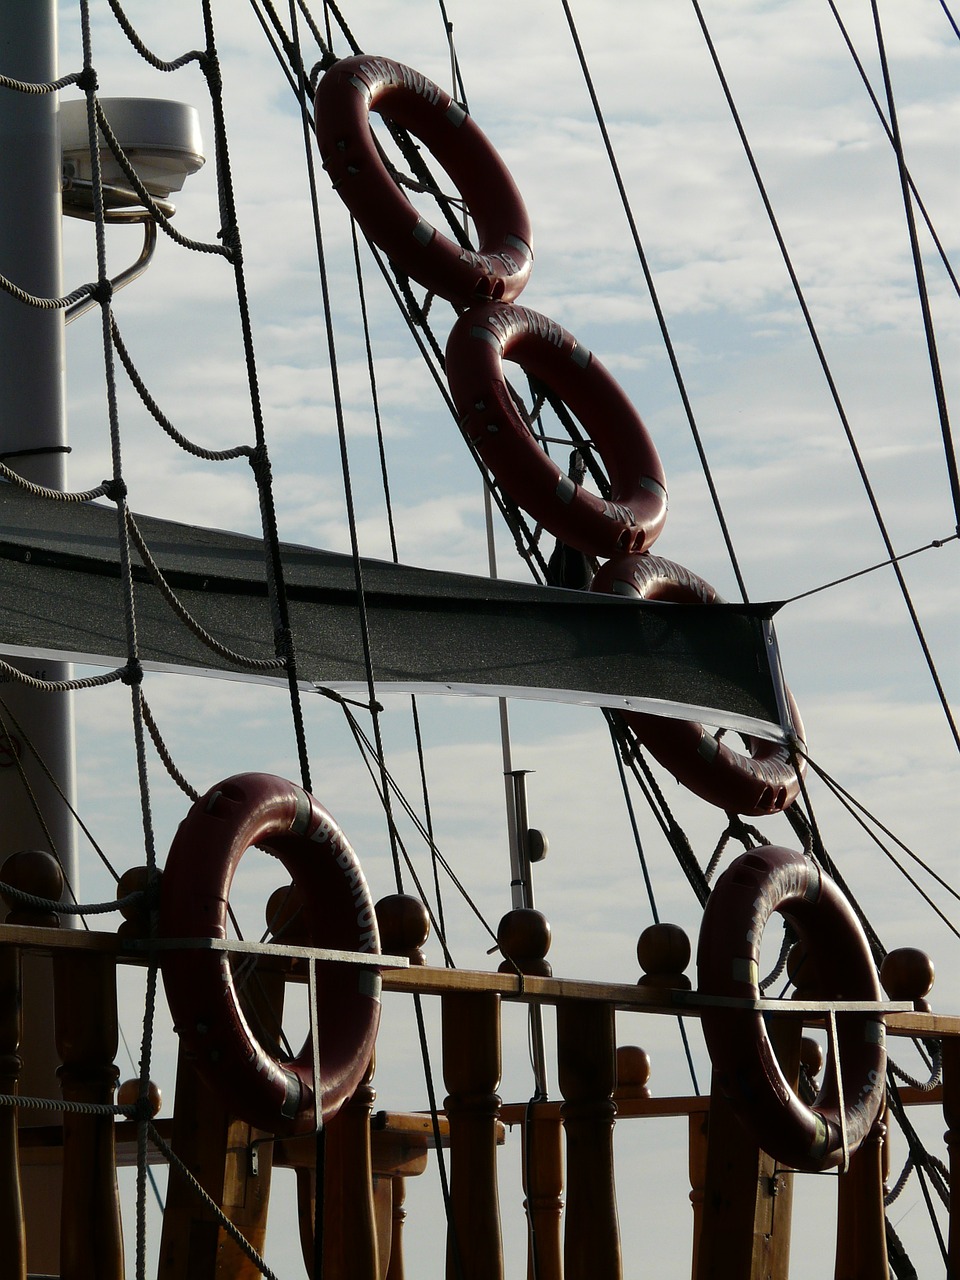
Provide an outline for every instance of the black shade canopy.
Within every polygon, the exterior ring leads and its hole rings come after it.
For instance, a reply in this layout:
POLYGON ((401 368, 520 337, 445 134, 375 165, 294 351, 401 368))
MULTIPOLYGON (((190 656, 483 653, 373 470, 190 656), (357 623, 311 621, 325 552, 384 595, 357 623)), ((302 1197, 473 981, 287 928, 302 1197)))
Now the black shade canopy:
MULTIPOLYGON (((372 663, 378 689, 495 695, 577 702, 691 718, 774 737, 782 737, 769 655, 769 606, 677 605, 498 581, 365 560, 361 562, 372 663)), ((0 648, 11 654, 47 656, 96 665, 120 666, 126 655, 115 507, 85 503, 61 503, 35 497, 18 486, 0 482, 0 648)), ((150 518, 135 517, 151 555, 187 610, 225 646, 252 658, 275 655, 263 546, 258 539, 150 518)), ((304 685, 367 690, 355 569, 351 557, 284 543, 282 558, 300 680, 304 685)), ((144 666, 247 679, 284 679, 283 673, 251 674, 207 647, 181 623, 133 552, 139 654, 144 666)))

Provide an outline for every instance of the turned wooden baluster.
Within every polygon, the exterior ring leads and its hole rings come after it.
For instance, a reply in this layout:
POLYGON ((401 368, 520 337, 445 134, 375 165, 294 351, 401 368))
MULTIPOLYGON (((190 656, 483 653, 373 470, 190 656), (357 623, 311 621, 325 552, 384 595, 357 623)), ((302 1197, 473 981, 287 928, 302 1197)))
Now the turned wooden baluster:
MULTIPOLYGON (((12 1106, 1 1106, 0 1111, 0 1280, 24 1280, 26 1273, 26 1249, 18 1154, 17 1110, 12 1106)), ((11 1095, 16 1093, 22 1062, 18 1053, 21 1030, 21 972, 19 948, 5 945, 0 951, 0 1092, 11 1095)))
MULTIPOLYGON (((943 1082, 943 1112, 946 1125, 945 1141, 947 1148, 951 1187, 960 1188, 960 1038, 946 1036, 942 1042, 943 1082)), ((960 1214, 951 1190, 951 1211, 949 1220, 948 1249, 948 1276, 952 1279, 960 1276, 960 1214)))
POLYGON ((616 1108, 613 1098, 616 1080, 614 1008, 606 1003, 563 1000, 557 1007, 559 1086, 565 1100, 561 1110, 566 1138, 567 1202, 564 1241, 564 1269, 566 1280, 618 1280, 622 1273, 613 1161, 613 1130, 616 1108))
MULTIPOLYGON (((431 925, 429 914, 424 904, 412 895, 394 894, 379 900, 375 906, 382 953, 406 956, 411 965, 425 965, 424 947, 430 935, 431 925)), ((391 1190, 390 1236, 388 1240, 380 1233, 380 1264, 385 1280, 404 1280, 403 1239, 403 1227, 406 1217, 404 1206, 406 1195, 405 1179, 401 1176, 390 1178, 391 1190)))
POLYGON ((395 1177, 390 1179, 392 1192, 391 1233, 391 1247, 388 1266, 385 1275, 385 1280, 405 1280, 402 1243, 403 1226, 406 1218, 406 1211, 404 1207, 406 1192, 405 1177, 395 1177))
MULTIPOLYGON (((521 1127, 521 1175, 528 1221, 528 1277, 532 1280, 558 1280, 562 1277, 562 1237, 561 1224, 563 1201, 562 1123, 554 1107, 549 1115, 532 1103, 521 1127)), ((551 977, 553 968, 545 958, 551 943, 551 927, 543 914, 533 908, 519 908, 508 913, 501 919, 497 932, 498 945, 505 958, 499 967, 499 972, 551 977)))
MULTIPOLYGON (((63 1119, 63 1193, 61 1213, 61 1280, 123 1280, 123 1261, 119 1198, 116 1174, 114 1115, 65 1113, 63 1119)), ((57 1048, 63 1063, 58 1072, 65 1101, 112 1105, 119 1072, 114 1062, 118 1043, 116 961, 110 954, 60 952, 54 955, 55 1024, 57 1048)))
POLYGON ((496 1131, 500 1100, 497 1092, 501 1071, 500 1038, 500 996, 489 992, 460 992, 442 996, 443 1079, 449 1092, 444 1105, 449 1119, 451 1220, 448 1238, 447 1275, 453 1280, 499 1280, 503 1274, 496 1163, 496 1131))

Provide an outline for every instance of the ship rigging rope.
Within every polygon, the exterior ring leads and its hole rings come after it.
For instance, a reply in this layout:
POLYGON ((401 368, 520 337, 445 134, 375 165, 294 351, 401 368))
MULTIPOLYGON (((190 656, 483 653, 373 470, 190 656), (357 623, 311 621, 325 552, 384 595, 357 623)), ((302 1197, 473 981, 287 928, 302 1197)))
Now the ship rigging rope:
POLYGON ((887 100, 890 134, 896 158, 910 245, 923 321, 925 335, 940 424, 945 459, 954 506, 955 526, 960 533, 960 479, 950 423, 932 313, 918 237, 915 216, 888 59, 877 0, 871 0, 879 56, 887 100))
POLYGON ((691 0, 695 12, 744 151, 812 342, 866 496, 899 586, 900 591, 956 748, 960 753, 960 732, 946 694, 903 573, 896 561, 896 553, 852 429, 803 290, 747 136, 731 90, 698 0, 691 0))
MULTIPOLYGON (((291 0, 290 10, 291 30, 290 55, 296 79, 297 96, 300 109, 302 137, 312 212, 318 275, 321 292, 332 395, 340 456, 341 472, 356 586, 359 629, 378 760, 385 769, 380 714, 377 710, 376 690, 357 526, 335 335, 332 318, 332 305, 320 213, 311 129, 308 113, 308 93, 295 6, 291 0)), ((403 893, 403 877, 396 830, 390 806, 390 791, 384 775, 379 789, 384 807, 397 892, 403 893)))
MULTIPOLYGON (((846 27, 833 0, 827 0, 866 91, 891 145, 895 145, 893 133, 846 27)), ((960 296, 960 283, 919 192, 908 170, 906 177, 917 208, 920 212, 939 257, 956 293, 960 296)))
POLYGON ((743 601, 747 602, 749 598, 731 536, 707 458, 695 415, 656 286, 640 236, 596 91, 568 0, 561 0, 584 80, 591 101, 620 198, 674 376, 724 541, 743 601))
POLYGON ((878 817, 859 802, 834 778, 808 755, 804 755, 808 765, 820 778, 867 834, 924 899, 941 917, 955 935, 960 936, 957 929, 919 887, 876 834, 872 827, 877 828, 950 895, 960 902, 960 892, 941 876, 926 862, 882 823, 878 817))
POLYGON ((127 527, 131 538, 152 580, 170 607, 181 621, 203 644, 221 657, 245 669, 262 671, 273 670, 284 667, 286 659, 282 656, 266 659, 253 658, 234 651, 221 643, 197 621, 180 600, 155 562, 132 514, 127 511, 127 527))
MULTIPOLYGON (((28 749, 46 778, 85 836, 104 867, 116 883, 121 878, 87 825, 83 820, 37 747, 31 735, 27 733, 20 721, 1 696, 0 698, 0 730, 6 738, 10 736, 6 721, 8 720, 28 749)), ((17 757, 17 766, 22 782, 31 798, 31 803, 35 802, 29 783, 19 757, 17 757)), ((46 827, 39 811, 37 815, 42 826, 46 827)), ((75 897, 70 887, 71 895, 75 897)))

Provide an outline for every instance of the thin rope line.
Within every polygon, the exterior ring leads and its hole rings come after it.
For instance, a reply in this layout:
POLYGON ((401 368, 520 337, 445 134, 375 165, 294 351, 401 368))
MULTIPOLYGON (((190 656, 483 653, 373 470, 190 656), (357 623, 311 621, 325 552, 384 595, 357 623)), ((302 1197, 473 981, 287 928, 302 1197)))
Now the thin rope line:
POLYGON ((669 329, 625 187, 568 0, 561 0, 586 86, 589 94, 627 221, 684 409, 721 531, 742 598, 746 603, 749 598, 715 483, 669 329))
POLYGON ((960 538, 960 534, 955 533, 941 539, 933 539, 928 543, 902 554, 884 560, 867 567, 803 592, 796 594, 776 603, 778 609, 837 586, 842 585, 883 568, 896 564, 927 551, 940 548, 960 538))
POLYGON ((879 56, 887 100, 889 120, 897 166, 924 330, 941 431, 945 459, 953 502, 956 527, 960 533, 960 481, 938 351, 935 330, 917 232, 916 222, 891 76, 877 0, 871 0, 879 56))
POLYGON ((742 146, 793 288, 870 507, 899 585, 901 594, 956 747, 960 752, 960 734, 904 577, 896 559, 895 551, 830 367, 811 313, 734 100, 698 0, 691 0, 742 146))

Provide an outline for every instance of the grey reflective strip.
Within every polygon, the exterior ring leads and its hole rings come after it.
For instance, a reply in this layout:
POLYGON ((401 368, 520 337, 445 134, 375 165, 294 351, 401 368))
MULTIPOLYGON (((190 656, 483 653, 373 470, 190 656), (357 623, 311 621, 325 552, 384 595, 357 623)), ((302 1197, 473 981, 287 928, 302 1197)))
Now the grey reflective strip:
POLYGON ((298 835, 305 835, 308 831, 311 808, 307 795, 300 787, 294 787, 297 805, 296 812, 290 826, 289 830, 298 835))
POLYGON ((284 1100, 280 1113, 286 1118, 292 1118, 296 1116, 299 1109, 301 1096, 301 1086, 299 1078, 295 1074, 285 1071, 281 1071, 284 1078, 285 1094, 284 1100))
POLYGON ((467 117, 467 112, 457 103, 452 100, 446 112, 447 117, 455 127, 459 128, 467 117))
POLYGON ((376 999, 380 998, 382 983, 381 974, 377 971, 361 969, 359 973, 358 988, 360 994, 376 999))
POLYGON ((557 484, 556 495, 564 504, 570 504, 575 496, 576 490, 576 485, 568 476, 560 476, 557 484))
POLYGON ((574 340, 574 345, 569 357, 581 368, 586 368, 591 359, 591 352, 574 340))
POLYGON ((532 261, 534 257, 532 249, 520 238, 511 234, 504 236, 504 243, 518 250, 527 260, 532 261))
POLYGON ((370 89, 365 82, 355 76, 351 76, 348 81, 362 94, 369 105, 371 97, 371 93, 370 89))
POLYGON ((641 481, 641 488, 651 492, 661 497, 665 503, 667 500, 667 493, 665 489, 659 482, 652 478, 644 476, 641 481))
POLYGON ((757 962, 751 959, 733 958, 731 964, 731 975, 734 981, 746 983, 754 987, 758 985, 759 972, 757 962))
POLYGON ((720 748, 719 740, 707 732, 703 732, 697 747, 697 754, 703 759, 711 763, 717 758, 720 748))
POLYGON ((885 1043, 885 1024, 881 1021, 873 1021, 871 1020, 864 1023, 864 1039, 866 1043, 871 1043, 883 1046, 885 1043))
POLYGON ((815 1136, 810 1148, 810 1156, 814 1158, 820 1158, 825 1154, 827 1146, 828 1136, 828 1132, 826 1124, 820 1116, 814 1113, 816 1128, 815 1136))
POLYGON ((470 332, 472 337, 481 339, 493 347, 496 351, 502 355, 503 348, 500 339, 483 326, 473 326, 470 332))
POLYGON ((425 246, 430 244, 435 234, 435 229, 427 222, 423 218, 418 218, 412 233, 414 238, 421 244, 425 246))
POLYGON ((821 885, 821 875, 819 867, 811 860, 807 865, 808 878, 806 887, 803 895, 805 900, 813 902, 819 900, 821 885))

